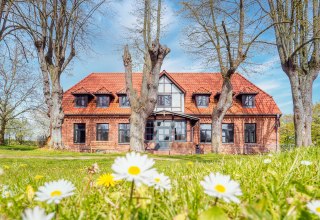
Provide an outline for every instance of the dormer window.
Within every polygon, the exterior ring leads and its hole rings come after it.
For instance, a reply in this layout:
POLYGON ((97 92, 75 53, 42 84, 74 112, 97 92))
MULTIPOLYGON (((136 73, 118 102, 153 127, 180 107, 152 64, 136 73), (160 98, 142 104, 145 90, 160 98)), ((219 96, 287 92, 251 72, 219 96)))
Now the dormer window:
POLYGON ((243 107, 247 108, 251 108, 255 107, 255 96, 253 95, 242 95, 242 103, 243 107))
POLYGON ((119 98, 119 103, 120 107, 129 107, 130 105, 129 99, 127 95, 121 95, 119 98))
POLYGON ((75 98, 75 107, 82 108, 83 108, 87 107, 88 103, 88 95, 77 95, 75 98))
POLYGON ((95 96, 97 97, 97 107, 104 108, 109 107, 110 101, 110 96, 106 95, 99 95, 95 96))
POLYGON ((172 96, 170 95, 158 95, 158 99, 157 104, 158 107, 171 107, 172 105, 172 96))
POLYGON ((196 98, 196 103, 198 107, 208 107, 209 103, 209 96, 207 95, 197 95, 196 98))

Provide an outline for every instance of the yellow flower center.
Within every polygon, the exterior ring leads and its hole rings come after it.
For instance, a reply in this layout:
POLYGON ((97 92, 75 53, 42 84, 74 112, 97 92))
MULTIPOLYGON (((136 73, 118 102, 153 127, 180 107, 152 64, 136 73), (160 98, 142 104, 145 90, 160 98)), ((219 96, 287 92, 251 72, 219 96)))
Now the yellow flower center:
POLYGON ((226 190, 226 189, 223 185, 219 184, 215 186, 215 190, 220 193, 224 193, 226 190))
POLYGON ((128 173, 132 175, 137 175, 141 172, 139 167, 135 166, 131 166, 130 168, 129 166, 128 173))
POLYGON ((316 208, 316 212, 320 213, 320 206, 316 208))
POLYGON ((155 180, 154 178, 155 182, 159 183, 160 182, 160 178, 155 178, 155 180))
POLYGON ((99 185, 108 186, 106 187, 110 186, 114 186, 115 184, 116 183, 112 174, 105 174, 101 175, 98 179, 98 180, 97 184, 99 185))
POLYGON ((53 197, 61 196, 62 192, 58 190, 54 190, 56 191, 51 192, 50 196, 53 197))

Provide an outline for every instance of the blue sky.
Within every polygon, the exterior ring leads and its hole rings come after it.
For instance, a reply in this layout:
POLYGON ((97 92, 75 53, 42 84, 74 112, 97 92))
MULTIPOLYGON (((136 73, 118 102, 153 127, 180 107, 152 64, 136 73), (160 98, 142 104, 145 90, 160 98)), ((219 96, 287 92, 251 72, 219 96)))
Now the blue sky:
MULTIPOLYGON (((96 25, 101 28, 100 32, 92 41, 92 46, 94 53, 81 54, 73 63, 68 73, 62 75, 62 85, 65 91, 92 72, 123 72, 122 55, 121 46, 124 42, 122 37, 124 33, 125 27, 130 27, 133 23, 135 19, 130 13, 133 9, 132 0, 122 0, 114 2, 112 6, 114 13, 110 16, 99 15, 96 20, 96 25)), ((208 71, 217 72, 220 70, 214 68, 210 69, 204 67, 193 57, 185 51, 181 45, 183 23, 182 18, 176 15, 177 7, 172 1, 165 1, 166 13, 164 22, 167 26, 165 35, 161 41, 167 45, 171 50, 170 54, 166 58, 162 68, 168 72, 187 72, 208 71)), ((269 53, 269 54, 253 58, 263 65, 258 66, 257 73, 253 74, 244 74, 249 80, 274 97, 274 98, 281 110, 285 114, 292 113, 292 102, 290 86, 288 78, 282 70, 279 64, 278 54, 276 52, 276 48, 274 48, 275 53, 269 53)), ((314 82, 313 93, 313 102, 320 102, 320 77, 314 82)))

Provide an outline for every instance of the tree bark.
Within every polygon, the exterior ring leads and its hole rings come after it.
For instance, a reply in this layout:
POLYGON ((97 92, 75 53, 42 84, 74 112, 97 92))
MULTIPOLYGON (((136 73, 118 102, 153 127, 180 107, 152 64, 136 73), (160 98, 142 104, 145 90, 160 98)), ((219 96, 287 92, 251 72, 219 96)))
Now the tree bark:
POLYGON ((54 80, 52 83, 51 103, 52 103, 50 110, 50 122, 51 130, 50 141, 49 145, 55 149, 64 149, 64 146, 62 140, 62 126, 64 118, 64 112, 63 114, 62 104, 63 90, 60 84, 60 74, 58 70, 53 70, 58 72, 59 73, 55 73, 50 77, 54 80))
POLYGON ((145 131, 146 121, 147 119, 144 113, 142 112, 137 112, 133 111, 131 114, 130 119, 130 145, 132 150, 136 151, 141 152, 145 151, 144 142, 145 138, 144 137, 145 131))
POLYGON ((227 111, 232 105, 232 96, 233 90, 231 82, 231 78, 233 74, 229 76, 224 77, 222 88, 219 100, 216 107, 214 109, 212 116, 212 145, 211 143, 212 148, 212 152, 219 153, 219 149, 221 148, 221 125, 224 117, 227 111))
POLYGON ((5 145, 5 136, 6 122, 7 121, 3 120, 1 121, 0 134, 0 145, 5 145))
POLYGON ((311 131, 312 117, 312 91, 313 79, 308 75, 300 75, 295 72, 289 72, 288 76, 289 78, 292 90, 293 106, 294 115, 295 135, 295 143, 297 147, 308 146, 312 145, 311 131))

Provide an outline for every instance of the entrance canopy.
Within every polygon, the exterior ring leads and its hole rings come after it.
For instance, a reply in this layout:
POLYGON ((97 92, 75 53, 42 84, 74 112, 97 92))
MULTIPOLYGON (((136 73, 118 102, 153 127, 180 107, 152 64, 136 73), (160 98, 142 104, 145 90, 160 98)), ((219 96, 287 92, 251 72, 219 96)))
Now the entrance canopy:
POLYGON ((152 113, 152 115, 156 116, 160 115, 158 116, 170 116, 168 115, 176 116, 188 119, 195 121, 198 121, 199 119, 200 118, 189 115, 181 113, 174 112, 165 110, 160 110, 162 111, 157 111, 152 113))

